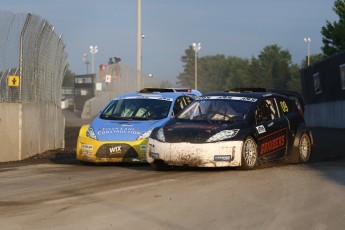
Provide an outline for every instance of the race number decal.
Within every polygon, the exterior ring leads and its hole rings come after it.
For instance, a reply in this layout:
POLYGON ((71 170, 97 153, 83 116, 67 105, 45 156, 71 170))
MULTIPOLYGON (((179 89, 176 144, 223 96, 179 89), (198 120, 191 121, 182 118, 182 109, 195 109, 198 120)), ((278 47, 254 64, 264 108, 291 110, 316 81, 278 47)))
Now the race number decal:
POLYGON ((280 104, 281 107, 284 113, 290 112, 289 111, 288 107, 285 101, 281 101, 280 104))

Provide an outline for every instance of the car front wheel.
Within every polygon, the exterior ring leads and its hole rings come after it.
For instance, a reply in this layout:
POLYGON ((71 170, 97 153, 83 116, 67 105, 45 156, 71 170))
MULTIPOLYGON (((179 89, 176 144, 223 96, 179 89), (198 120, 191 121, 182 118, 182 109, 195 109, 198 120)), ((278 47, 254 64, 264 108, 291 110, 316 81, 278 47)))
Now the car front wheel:
POLYGON ((244 169, 253 169, 256 167, 258 159, 258 150, 257 145, 255 141, 252 137, 247 137, 244 142, 242 152, 241 168, 244 169))
POLYGON ((160 160, 156 160, 150 164, 151 168, 157 171, 164 171, 168 170, 169 167, 168 166, 164 161, 160 160))

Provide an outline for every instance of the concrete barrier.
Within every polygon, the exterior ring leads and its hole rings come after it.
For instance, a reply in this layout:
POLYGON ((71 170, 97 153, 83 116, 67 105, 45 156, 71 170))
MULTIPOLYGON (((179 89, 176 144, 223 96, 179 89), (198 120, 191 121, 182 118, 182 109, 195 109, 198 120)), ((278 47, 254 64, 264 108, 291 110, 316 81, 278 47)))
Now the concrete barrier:
POLYGON ((37 154, 42 153, 48 150, 60 148, 64 148, 64 138, 65 120, 60 107, 47 103, 31 102, 29 103, 0 103, 0 139, 2 143, 0 153, 0 162, 15 161, 24 159, 37 154))
POLYGON ((81 114, 81 118, 84 119, 92 119, 97 116, 100 112, 116 95, 116 93, 112 92, 107 92, 103 94, 96 97, 94 97, 86 101, 81 114))

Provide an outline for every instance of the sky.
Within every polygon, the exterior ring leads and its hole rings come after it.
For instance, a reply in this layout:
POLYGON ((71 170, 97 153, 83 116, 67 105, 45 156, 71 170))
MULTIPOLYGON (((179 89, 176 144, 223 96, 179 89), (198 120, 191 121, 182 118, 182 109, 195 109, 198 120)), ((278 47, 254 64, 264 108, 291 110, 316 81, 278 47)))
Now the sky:
MULTIPOLYGON (((300 65, 307 55, 307 44, 303 38, 311 37, 310 54, 316 54, 321 53, 322 41, 321 28, 326 25, 326 21, 334 22, 340 20, 333 10, 334 0, 207 0, 141 0, 141 30, 145 37, 142 41, 142 70, 144 74, 151 74, 157 79, 177 82, 176 78, 183 70, 181 58, 192 42, 201 43, 201 48, 198 53, 199 57, 218 54, 248 58, 257 57, 266 46, 276 44, 283 50, 288 50, 292 56, 292 62, 300 65)), ((138 0, 2 0, 0 10, 10 11, 14 13, 30 13, 38 15, 45 19, 55 27, 57 33, 62 35, 65 45, 65 50, 68 54, 69 69, 76 74, 86 74, 87 66, 83 60, 83 54, 87 53, 91 61, 90 45, 97 45, 98 53, 94 55, 95 70, 101 64, 107 64, 110 57, 120 57, 122 64, 135 68, 137 64, 137 42, 138 0)))

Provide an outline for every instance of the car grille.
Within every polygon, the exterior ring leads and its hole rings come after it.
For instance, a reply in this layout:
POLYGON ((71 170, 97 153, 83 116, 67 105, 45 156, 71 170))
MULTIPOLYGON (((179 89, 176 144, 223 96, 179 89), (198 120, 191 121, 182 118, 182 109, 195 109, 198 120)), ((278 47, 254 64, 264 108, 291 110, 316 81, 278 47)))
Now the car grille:
POLYGON ((133 147, 127 144, 103 144, 98 150, 96 154, 97 157, 102 158, 137 158, 138 156, 138 154, 133 147))

